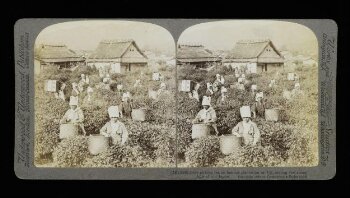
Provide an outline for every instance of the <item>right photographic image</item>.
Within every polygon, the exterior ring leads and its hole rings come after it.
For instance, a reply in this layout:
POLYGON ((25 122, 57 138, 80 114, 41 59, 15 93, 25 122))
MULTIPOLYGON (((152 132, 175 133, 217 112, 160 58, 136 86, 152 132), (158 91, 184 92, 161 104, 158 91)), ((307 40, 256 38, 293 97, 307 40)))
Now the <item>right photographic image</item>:
POLYGON ((178 40, 176 56, 178 89, 177 100, 177 167, 308 167, 317 166, 319 160, 318 131, 318 41, 313 31, 303 25, 293 22, 265 20, 227 20, 197 24, 190 27, 183 32, 178 40))

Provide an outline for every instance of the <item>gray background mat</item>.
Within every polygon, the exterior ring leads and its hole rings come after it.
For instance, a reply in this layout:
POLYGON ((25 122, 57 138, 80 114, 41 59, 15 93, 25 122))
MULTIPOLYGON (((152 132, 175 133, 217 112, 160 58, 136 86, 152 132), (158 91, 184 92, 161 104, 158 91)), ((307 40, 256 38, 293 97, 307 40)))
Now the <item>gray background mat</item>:
MULTIPOLYGON (((302 167, 294 168, 290 167, 258 168, 38 168, 34 166, 34 52, 34 45, 36 37, 45 27, 62 22, 86 20, 92 19, 22 19, 16 22, 14 29, 15 81, 16 88, 15 99, 15 138, 14 171, 18 178, 25 179, 92 179, 96 180, 109 179, 210 179, 259 179, 274 180, 278 179, 287 180, 306 180, 304 179, 321 180, 330 179, 336 175, 336 119, 335 115, 336 103, 336 79, 337 45, 337 24, 332 20, 305 19, 299 20, 276 20, 279 21, 286 21, 298 23, 306 26, 312 30, 317 37, 319 45, 319 161, 318 167, 302 167)), ((205 22, 220 21, 215 19, 106 19, 109 20, 138 21, 151 23, 159 25, 168 30, 177 41, 182 32, 187 28, 193 25, 205 22)))

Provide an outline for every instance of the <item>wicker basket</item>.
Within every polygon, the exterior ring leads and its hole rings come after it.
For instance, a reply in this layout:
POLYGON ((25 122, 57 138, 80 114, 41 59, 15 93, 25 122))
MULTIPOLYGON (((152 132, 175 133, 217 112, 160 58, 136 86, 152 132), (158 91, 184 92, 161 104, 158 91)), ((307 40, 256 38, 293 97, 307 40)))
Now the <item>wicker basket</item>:
POLYGON ((146 119, 146 109, 141 108, 139 109, 132 109, 132 119, 135 121, 145 121, 146 119))
POLYGON ((210 126, 206 124, 193 124, 192 127, 192 139, 195 139, 208 136, 210 133, 210 126))
POLYGON ((109 146, 110 138, 104 136, 99 134, 94 134, 89 136, 88 147, 88 151, 89 149, 90 154, 95 155, 96 155, 105 151, 109 148, 109 146))
POLYGON ((220 137, 220 148, 221 152, 225 155, 228 155, 232 153, 237 153, 241 147, 241 137, 238 137, 234 135, 230 134, 231 135, 224 135, 220 137))
POLYGON ((78 135, 79 130, 78 125, 70 124, 71 123, 67 124, 61 124, 60 127, 59 139, 70 138, 78 135))
POLYGON ((265 117, 266 121, 273 121, 277 122, 279 119, 279 109, 265 109, 265 117))

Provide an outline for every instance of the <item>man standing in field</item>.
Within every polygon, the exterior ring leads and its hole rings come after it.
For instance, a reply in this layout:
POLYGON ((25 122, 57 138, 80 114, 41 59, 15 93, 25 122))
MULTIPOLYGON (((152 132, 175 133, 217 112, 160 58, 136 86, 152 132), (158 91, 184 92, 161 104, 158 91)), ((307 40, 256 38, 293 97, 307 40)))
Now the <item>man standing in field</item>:
POLYGON ((256 118, 257 116, 262 117, 264 117, 265 109, 265 104, 263 100, 263 92, 258 92, 255 97, 255 101, 251 108, 251 110, 253 114, 253 118, 256 118))
POLYGON ((122 99, 122 103, 119 105, 120 109, 120 113, 122 117, 125 116, 127 118, 131 118, 131 114, 133 106, 130 100, 130 94, 126 93, 123 93, 122 99))

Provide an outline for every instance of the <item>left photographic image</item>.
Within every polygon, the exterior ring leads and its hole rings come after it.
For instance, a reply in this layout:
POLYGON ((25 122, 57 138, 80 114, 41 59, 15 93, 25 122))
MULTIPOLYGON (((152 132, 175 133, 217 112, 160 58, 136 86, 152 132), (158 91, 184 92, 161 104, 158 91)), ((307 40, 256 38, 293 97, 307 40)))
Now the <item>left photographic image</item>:
POLYGON ((77 21, 60 23, 49 26, 41 31, 36 39, 34 51, 35 119, 35 132, 34 163, 36 167, 141 167, 175 167, 176 140, 175 115, 176 70, 175 57, 175 43, 173 37, 166 29, 150 23, 114 20, 98 20, 94 21, 77 21))

